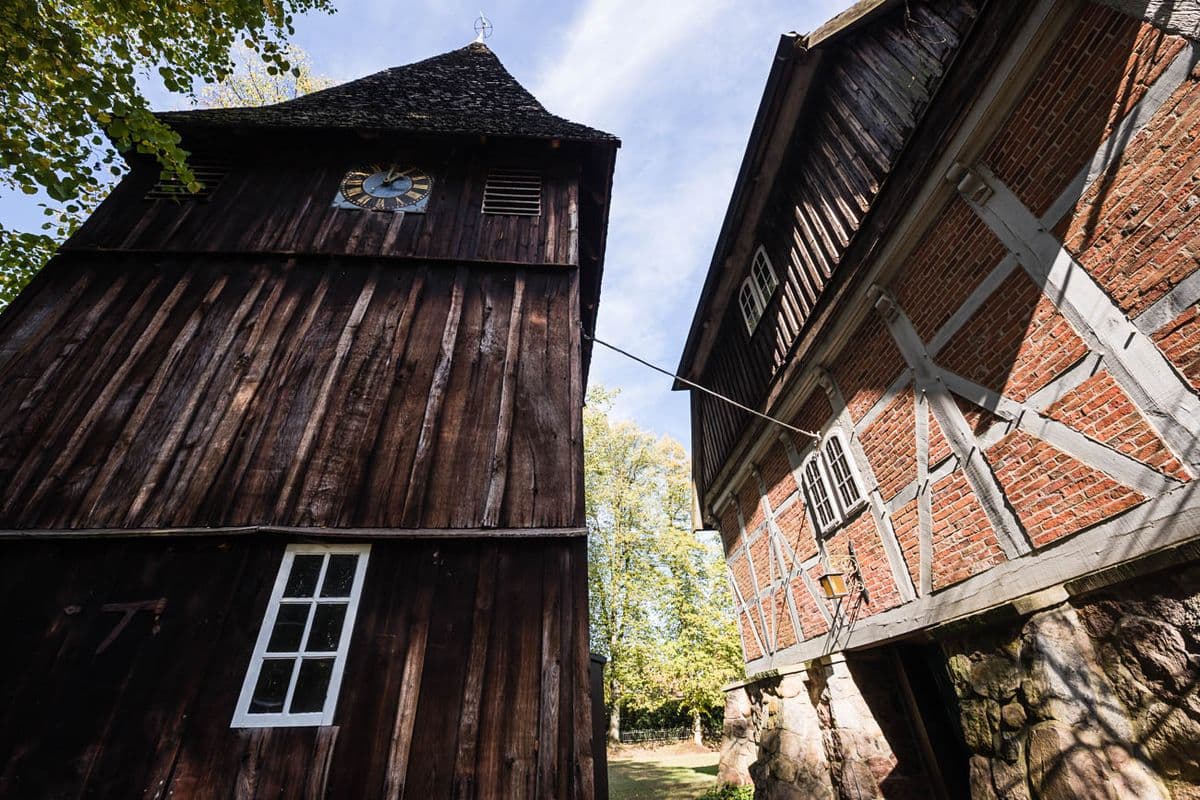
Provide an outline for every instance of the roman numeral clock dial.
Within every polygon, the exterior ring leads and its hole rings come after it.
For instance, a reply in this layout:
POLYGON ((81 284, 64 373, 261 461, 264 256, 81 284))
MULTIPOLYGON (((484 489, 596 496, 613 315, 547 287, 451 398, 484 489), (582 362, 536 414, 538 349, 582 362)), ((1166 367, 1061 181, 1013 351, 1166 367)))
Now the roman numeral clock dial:
POLYGON ((334 200, 334 206, 342 208, 359 208, 373 211, 423 213, 432 189, 433 179, 419 167, 393 163, 370 165, 364 168, 349 170, 341 181, 338 197, 334 200))

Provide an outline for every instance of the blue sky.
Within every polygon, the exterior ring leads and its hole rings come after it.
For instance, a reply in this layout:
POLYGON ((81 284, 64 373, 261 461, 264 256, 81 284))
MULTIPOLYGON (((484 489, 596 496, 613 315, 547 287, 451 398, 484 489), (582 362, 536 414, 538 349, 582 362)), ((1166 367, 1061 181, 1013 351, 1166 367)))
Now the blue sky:
MULTIPOLYGON (((677 3, 642 0, 589 0, 579 3, 503 0, 483 6, 496 28, 488 43, 512 74, 552 112, 618 135, 624 142, 618 154, 597 335, 672 370, 677 363, 780 33, 810 31, 848 5, 850 0, 804 0, 797 2, 711 0, 677 3)), ((332 16, 313 14, 297 20, 295 41, 310 54, 314 71, 340 82, 461 47, 472 40, 481 0, 409 0, 335 0, 339 10, 332 16)), ((622 389, 615 412, 651 430, 690 444, 686 395, 669 391, 670 379, 597 347, 590 381, 622 389)), ((33 228, 40 220, 32 201, 5 197, 0 210, 6 223, 33 228)), ((147 88, 156 107, 186 107, 186 102, 147 88)))

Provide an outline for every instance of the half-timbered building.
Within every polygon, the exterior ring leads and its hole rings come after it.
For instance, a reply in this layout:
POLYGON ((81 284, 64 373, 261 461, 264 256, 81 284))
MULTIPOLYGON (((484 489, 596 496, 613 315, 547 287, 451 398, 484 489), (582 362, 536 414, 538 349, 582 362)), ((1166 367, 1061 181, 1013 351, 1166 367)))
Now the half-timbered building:
POLYGON ((1057 0, 864 0, 810 34, 781 37, 678 373, 773 418, 766 421, 706 393, 692 391, 694 474, 702 523, 722 533, 749 678, 728 690, 722 778, 756 784, 759 798, 1184 798, 1200 792, 1200 493, 1200 16, 1194 3, 1057 0))
POLYGON ((166 113, 204 186, 197 194, 161 178, 157 163, 131 156, 129 175, 0 318, 0 615, 5 620, 0 662, 0 797, 592 798, 593 790, 580 411, 599 290, 616 138, 550 114, 515 81, 485 44, 476 44, 274 106, 166 113))

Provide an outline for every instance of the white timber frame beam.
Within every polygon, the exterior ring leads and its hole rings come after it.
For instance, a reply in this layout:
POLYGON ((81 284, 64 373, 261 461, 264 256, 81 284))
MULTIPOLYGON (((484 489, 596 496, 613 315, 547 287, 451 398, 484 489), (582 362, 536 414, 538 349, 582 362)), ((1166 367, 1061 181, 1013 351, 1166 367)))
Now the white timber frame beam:
POLYGON ((942 382, 920 337, 899 305, 887 290, 875 286, 875 306, 881 315, 898 348, 914 373, 917 391, 925 395, 944 435, 961 464, 965 476, 994 530, 1001 548, 1008 559, 1014 559, 1031 551, 1031 545, 1015 513, 1011 508, 965 417, 947 388, 942 382))
POLYGON ((932 535, 933 524, 932 509, 932 487, 929 468, 929 407, 926 393, 915 391, 914 396, 914 404, 916 447, 916 493, 918 518, 919 572, 919 593, 926 596, 932 592, 932 560, 933 556, 932 535))
POLYGON ((953 393, 963 397, 1004 419, 1013 421, 1018 429, 1042 440, 1124 485, 1148 497, 1156 496, 1177 487, 1180 482, 1091 438, 1069 426, 1044 416, 1031 406, 1017 402, 955 373, 935 366, 934 375, 953 393))
MULTIPOLYGON (((1147 501, 1078 534, 1059 540, 1020 560, 1004 562, 936 593, 860 620, 839 644, 844 649, 866 648, 909 635, 917 631, 993 609, 1031 593, 1122 565, 1169 548, 1186 544, 1194 548, 1187 564, 1200 555, 1200 486, 1194 483, 1180 486, 1168 494, 1147 501)), ((823 637, 802 642, 768 657, 747 663, 747 675, 804 662, 826 655, 826 643, 823 637)))
MULTIPOLYGON (((789 616, 797 642, 803 639, 802 628, 791 590, 791 582, 803 568, 794 551, 791 552, 791 568, 785 571, 784 566, 789 561, 784 558, 783 547, 784 538, 776 521, 776 512, 771 505, 767 487, 758 470, 754 468, 753 475, 759 487, 760 501, 765 518, 772 554, 778 566, 789 616)), ((786 503, 781 505, 781 509, 785 507, 786 503)), ((794 493, 789 497, 797 497, 794 493)))
POLYGON ((1104 289, 1043 224, 987 167, 980 164, 969 169, 960 166, 948 175, 970 207, 1019 260, 1022 266, 1093 351, 1101 352, 1110 372, 1139 408, 1167 446, 1193 477, 1200 473, 1200 400, 1150 339, 1130 321, 1104 289))
MULTIPOLYGON (((753 586, 755 595, 753 599, 758 612, 758 616, 762 627, 762 636, 769 640, 771 635, 762 601, 763 589, 758 577, 754 562, 751 546, 752 542, 747 530, 740 504, 735 495, 733 499, 735 511, 742 540, 744 544, 744 554, 753 586)), ((773 652, 773 649, 764 648, 764 652, 773 652)))
POLYGON ((916 599, 917 593, 903 555, 895 530, 880 492, 878 482, 858 436, 843 395, 829 370, 820 369, 817 374, 818 385, 825 391, 833 411, 833 425, 840 429, 849 447, 856 471, 862 479, 870 510, 887 559, 892 576, 902 602, 909 602, 916 599))

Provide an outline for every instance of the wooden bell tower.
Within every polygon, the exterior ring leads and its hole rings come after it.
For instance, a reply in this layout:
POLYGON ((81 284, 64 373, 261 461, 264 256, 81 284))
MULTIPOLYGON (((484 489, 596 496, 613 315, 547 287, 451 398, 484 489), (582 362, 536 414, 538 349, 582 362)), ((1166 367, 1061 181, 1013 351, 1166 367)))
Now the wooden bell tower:
POLYGON ((274 106, 161 114, 181 134, 205 189, 191 196, 158 179, 158 165, 140 160, 98 211, 0 318, 0 605, 7 623, 0 677, 0 796, 177 797, 593 798, 581 414, 590 349, 580 335, 595 324, 616 138, 552 115, 513 79, 486 45, 477 44, 274 106))

